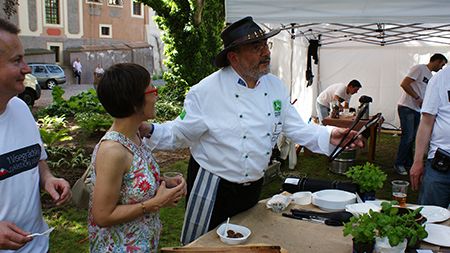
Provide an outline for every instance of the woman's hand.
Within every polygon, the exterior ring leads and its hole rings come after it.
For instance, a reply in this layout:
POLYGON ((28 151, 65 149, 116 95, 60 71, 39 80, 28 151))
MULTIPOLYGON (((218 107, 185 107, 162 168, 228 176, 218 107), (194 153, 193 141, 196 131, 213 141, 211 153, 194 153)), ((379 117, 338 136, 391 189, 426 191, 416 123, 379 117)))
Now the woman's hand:
POLYGON ((171 188, 167 188, 166 186, 166 182, 162 181, 158 189, 157 190, 156 196, 154 198, 159 200, 160 204, 161 202, 161 207, 175 207, 181 199, 183 197, 186 195, 186 186, 187 188, 186 182, 184 178, 181 178, 181 182, 175 187, 171 188))

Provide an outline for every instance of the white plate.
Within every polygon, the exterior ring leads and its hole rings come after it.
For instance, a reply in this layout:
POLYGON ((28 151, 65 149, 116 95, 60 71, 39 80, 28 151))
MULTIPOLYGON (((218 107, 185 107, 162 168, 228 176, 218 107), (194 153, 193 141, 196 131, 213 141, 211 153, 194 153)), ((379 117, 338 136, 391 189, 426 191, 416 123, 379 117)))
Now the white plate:
POLYGON ((345 206, 345 210, 351 213, 355 216, 358 216, 364 214, 369 213, 369 210, 372 210, 376 212, 380 212, 381 208, 380 206, 370 203, 366 203, 361 203, 349 204, 345 206))
POLYGON ((356 202, 356 195, 352 193, 340 190, 329 189, 327 190, 323 190, 312 193, 312 203, 317 206, 321 209, 327 211, 340 211, 345 210, 345 206, 356 202))
POLYGON ((430 223, 425 225, 425 229, 428 233, 428 237, 422 240, 424 241, 433 244, 446 247, 450 247, 450 227, 443 225, 430 223))
MULTIPOLYGON (((439 206, 425 205, 424 204, 421 214, 426 218, 428 223, 441 222, 445 221, 450 218, 450 211, 444 208, 439 206)), ((411 207, 411 209, 416 209, 422 206, 414 206, 416 207, 411 207)))

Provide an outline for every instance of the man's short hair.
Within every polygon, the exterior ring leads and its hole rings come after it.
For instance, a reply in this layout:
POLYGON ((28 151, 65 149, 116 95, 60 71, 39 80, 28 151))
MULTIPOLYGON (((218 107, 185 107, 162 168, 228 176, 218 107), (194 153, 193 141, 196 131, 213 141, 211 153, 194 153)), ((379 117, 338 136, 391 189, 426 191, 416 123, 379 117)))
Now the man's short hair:
POLYGON ((1 18, 0 19, 0 31, 6 31, 13 34, 17 34, 21 31, 20 30, 17 26, 10 22, 1 18))
POLYGON ((122 118, 130 116, 144 106, 145 100, 145 95, 144 93, 150 83, 150 74, 145 68, 137 64, 131 63, 122 63, 113 65, 107 69, 98 84, 97 91, 97 95, 101 103, 107 112, 112 116, 116 118, 122 118))
POLYGON ((430 58, 430 62, 437 61, 435 60, 444 61, 445 63, 449 63, 448 62, 447 58, 443 55, 439 53, 437 53, 433 55, 430 58))
POLYGON ((357 80, 355 79, 353 80, 351 80, 348 85, 349 86, 360 88, 362 87, 361 83, 357 80))

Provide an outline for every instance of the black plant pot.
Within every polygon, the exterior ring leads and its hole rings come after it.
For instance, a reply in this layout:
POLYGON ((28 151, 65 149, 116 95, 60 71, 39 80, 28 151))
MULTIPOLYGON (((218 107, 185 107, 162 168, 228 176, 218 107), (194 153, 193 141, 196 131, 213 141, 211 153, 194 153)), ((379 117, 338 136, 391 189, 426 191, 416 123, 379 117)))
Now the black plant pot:
POLYGON ((375 240, 369 243, 363 243, 357 242, 353 239, 352 238, 353 242, 353 248, 352 252, 355 253, 372 253, 374 249, 375 241, 375 240))
POLYGON ((364 202, 368 200, 371 201, 369 200, 373 200, 377 199, 375 197, 375 191, 370 191, 368 192, 362 192, 359 194, 361 198, 362 201, 364 202))

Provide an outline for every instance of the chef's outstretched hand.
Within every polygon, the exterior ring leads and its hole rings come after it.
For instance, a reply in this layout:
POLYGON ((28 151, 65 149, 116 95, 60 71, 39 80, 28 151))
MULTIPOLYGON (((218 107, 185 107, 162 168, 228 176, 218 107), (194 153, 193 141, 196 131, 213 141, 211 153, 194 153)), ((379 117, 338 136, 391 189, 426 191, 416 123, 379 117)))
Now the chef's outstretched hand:
MULTIPOLYGON (((346 135, 349 130, 348 128, 339 128, 337 127, 332 130, 331 134, 330 143, 336 146, 340 143, 342 138, 346 135)), ((363 148, 365 145, 365 139, 360 135, 359 135, 354 142, 350 144, 349 148, 357 148, 355 147, 363 148)), ((352 130, 347 136, 345 140, 341 143, 341 146, 345 146, 345 144, 349 142, 353 137, 357 135, 357 131, 352 130)))

